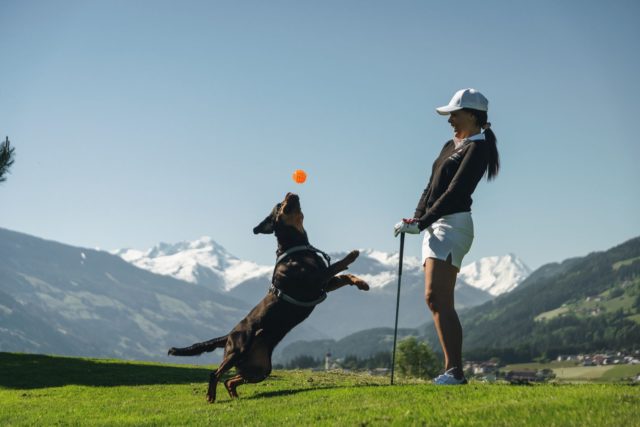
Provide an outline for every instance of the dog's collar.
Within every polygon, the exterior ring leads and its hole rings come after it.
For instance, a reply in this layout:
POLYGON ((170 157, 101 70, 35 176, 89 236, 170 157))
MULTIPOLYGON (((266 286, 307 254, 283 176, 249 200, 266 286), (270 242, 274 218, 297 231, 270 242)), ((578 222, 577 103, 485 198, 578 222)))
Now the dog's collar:
POLYGON ((330 256, 324 252, 310 245, 298 245, 300 246, 295 246, 287 250, 277 258, 276 262, 276 266, 284 259, 293 253, 300 251, 310 251, 318 253, 322 255, 324 259, 327 264, 327 268, 331 264, 330 260, 330 256))

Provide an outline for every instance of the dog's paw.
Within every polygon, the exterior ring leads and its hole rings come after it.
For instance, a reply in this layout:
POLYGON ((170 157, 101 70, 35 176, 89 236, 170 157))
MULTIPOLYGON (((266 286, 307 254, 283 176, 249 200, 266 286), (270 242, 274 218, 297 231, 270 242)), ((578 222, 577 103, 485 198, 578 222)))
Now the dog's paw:
POLYGON ((215 403, 216 399, 216 385, 213 385, 213 387, 210 383, 206 396, 206 399, 208 403, 215 403))
POLYGON ((356 276, 352 274, 347 274, 342 276, 342 277, 347 279, 349 285, 355 286, 360 290, 367 291, 371 288, 370 287, 365 281, 356 276))
POLYGON ((353 284, 360 290, 364 291, 368 291, 370 288, 370 286, 364 281, 362 279, 356 278, 353 284))
POLYGON ((353 263, 358 257, 359 255, 359 251, 357 250, 353 250, 345 257, 344 261, 345 261, 349 264, 353 263))

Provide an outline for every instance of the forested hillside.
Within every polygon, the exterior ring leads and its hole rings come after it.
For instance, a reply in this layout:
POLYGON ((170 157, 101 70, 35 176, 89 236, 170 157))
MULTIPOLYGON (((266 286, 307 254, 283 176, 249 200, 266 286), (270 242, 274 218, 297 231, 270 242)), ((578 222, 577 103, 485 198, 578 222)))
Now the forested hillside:
MULTIPOLYGON (((460 315, 465 332, 465 357, 480 359, 497 356, 506 361, 524 361, 539 357, 551 358, 563 353, 597 351, 603 349, 630 349, 640 347, 640 238, 635 238, 607 251, 593 253, 581 258, 573 258, 562 263, 544 266, 529 277, 518 289, 477 307, 471 308, 460 315)), ((428 326, 425 331, 431 342, 436 343, 435 332, 428 326)))

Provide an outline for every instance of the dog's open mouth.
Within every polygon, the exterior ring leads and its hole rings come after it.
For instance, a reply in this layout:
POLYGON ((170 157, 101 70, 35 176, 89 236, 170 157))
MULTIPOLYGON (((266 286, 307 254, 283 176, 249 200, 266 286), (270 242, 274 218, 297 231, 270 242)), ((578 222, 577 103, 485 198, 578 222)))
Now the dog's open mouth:
POLYGON ((300 210, 300 203, 299 196, 295 194, 291 193, 287 193, 285 197, 283 211, 283 213, 288 214, 300 210))

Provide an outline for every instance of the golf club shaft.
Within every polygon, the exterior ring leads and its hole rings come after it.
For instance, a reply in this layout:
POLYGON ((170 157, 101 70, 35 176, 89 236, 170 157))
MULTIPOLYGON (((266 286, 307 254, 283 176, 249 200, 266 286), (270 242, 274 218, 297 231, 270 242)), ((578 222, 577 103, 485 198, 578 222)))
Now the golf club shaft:
POLYGON ((398 277, 397 300, 396 304, 395 325, 394 329, 393 350, 392 354, 391 377, 391 385, 393 385, 394 379, 395 360, 398 322, 399 311, 400 295, 401 279, 402 271, 403 255, 404 241, 405 233, 401 233, 400 241, 399 264, 398 277))

